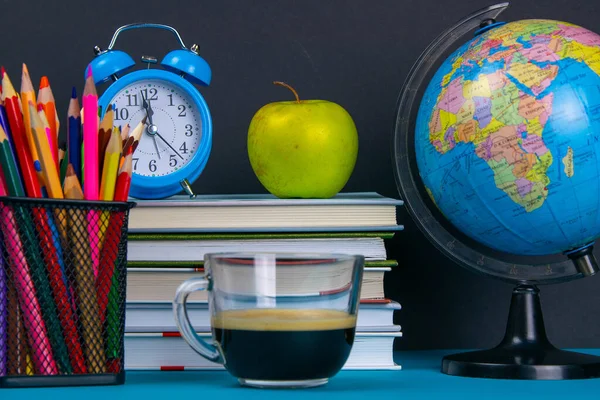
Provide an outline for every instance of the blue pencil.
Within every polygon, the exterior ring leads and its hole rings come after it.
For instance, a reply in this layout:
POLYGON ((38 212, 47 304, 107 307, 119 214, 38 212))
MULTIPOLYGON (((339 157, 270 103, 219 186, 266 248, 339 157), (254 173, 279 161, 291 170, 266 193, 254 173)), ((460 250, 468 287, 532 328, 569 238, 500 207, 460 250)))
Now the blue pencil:
POLYGON ((68 110, 67 150, 69 163, 73 165, 74 169, 79 180, 81 181, 82 170, 81 159, 82 143, 81 124, 80 107, 75 87, 72 87, 72 94, 68 110))
MULTIPOLYGON (((50 210, 46 210, 48 221, 49 226, 52 233, 52 237, 53 245, 56 250, 58 261, 62 274, 62 279, 64 283, 67 290, 67 294, 69 298, 69 304, 72 304, 71 293, 69 289, 69 283, 67 280, 67 273, 63 257, 62 247, 61 245, 59 233, 53 218, 50 210)), ((49 198, 46 188, 42 188, 42 196, 45 198, 49 198)), ((38 165, 36 165, 37 170, 38 165)))

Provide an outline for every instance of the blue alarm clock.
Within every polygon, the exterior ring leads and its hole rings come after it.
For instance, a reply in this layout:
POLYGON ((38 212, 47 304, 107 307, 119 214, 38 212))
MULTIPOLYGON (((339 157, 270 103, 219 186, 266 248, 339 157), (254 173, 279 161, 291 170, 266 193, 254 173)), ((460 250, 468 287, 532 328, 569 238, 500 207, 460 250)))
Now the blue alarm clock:
POLYGON ((168 25, 144 23, 124 25, 116 30, 106 51, 95 46, 96 58, 90 63, 95 83, 114 81, 98 99, 103 112, 112 104, 114 112, 114 126, 129 124, 132 129, 146 118, 143 134, 133 156, 130 196, 140 199, 162 199, 176 194, 200 176, 208 160, 212 145, 212 120, 207 103, 194 85, 208 86, 211 80, 211 70, 207 62, 198 55, 198 45, 193 45, 188 49, 177 31, 168 25), (163 69, 151 68, 158 60, 152 56, 142 56, 141 61, 147 63, 147 68, 122 74, 136 64, 126 52, 113 49, 118 36, 124 31, 141 28, 163 29, 172 32, 176 37, 181 48, 169 52, 160 62, 163 69))

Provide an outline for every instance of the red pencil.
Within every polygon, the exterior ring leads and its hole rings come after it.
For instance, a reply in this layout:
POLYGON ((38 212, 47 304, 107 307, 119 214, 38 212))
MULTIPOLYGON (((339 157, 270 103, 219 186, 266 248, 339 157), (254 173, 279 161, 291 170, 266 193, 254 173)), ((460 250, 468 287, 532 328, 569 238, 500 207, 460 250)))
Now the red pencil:
POLYGON ((116 183, 115 193, 114 197, 114 201, 124 202, 127 201, 131 182, 132 170, 132 157, 134 149, 131 145, 126 151, 124 155, 124 162, 119 171, 116 183))

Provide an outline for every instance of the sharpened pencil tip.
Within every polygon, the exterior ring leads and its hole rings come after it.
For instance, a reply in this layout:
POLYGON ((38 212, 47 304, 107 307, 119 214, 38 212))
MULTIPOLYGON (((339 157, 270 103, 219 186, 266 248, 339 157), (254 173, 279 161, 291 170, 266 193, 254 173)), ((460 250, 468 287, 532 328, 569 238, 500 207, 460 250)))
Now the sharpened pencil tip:
POLYGON ((110 103, 107 109, 107 112, 111 111, 112 109, 113 111, 113 105, 111 104, 110 103))
POLYGON ((22 65, 22 71, 23 75, 29 76, 29 73, 27 65, 24 62, 22 65))
POLYGON ((86 78, 88 78, 92 76, 93 76, 91 64, 89 65, 88 66, 86 78))
POLYGON ((72 87, 72 91, 71 98, 73 99, 77 98, 77 94, 76 87, 74 86, 72 87))
POLYGON ((70 162, 67 167, 66 174, 66 176, 71 176, 75 175, 75 171, 73 166, 70 162))
POLYGON ((146 116, 142 119, 141 123, 145 125, 147 120, 147 116, 146 116))
POLYGON ((4 67, 5 66, 0 66, 0 77, 3 78, 6 73, 6 71, 4 67))
POLYGON ((46 88, 50 86, 48 78, 46 76, 42 76, 41 80, 40 81, 40 89, 46 88))

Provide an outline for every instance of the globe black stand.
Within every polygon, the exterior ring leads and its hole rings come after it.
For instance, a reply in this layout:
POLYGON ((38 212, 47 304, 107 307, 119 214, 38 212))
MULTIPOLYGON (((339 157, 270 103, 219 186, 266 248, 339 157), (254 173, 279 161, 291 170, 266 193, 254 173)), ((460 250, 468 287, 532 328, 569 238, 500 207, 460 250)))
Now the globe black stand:
POLYGON ((553 346, 548 339, 545 330, 539 296, 539 289, 532 285, 519 285, 513 291, 506 332, 503 341, 494 349, 449 355, 443 358, 442 365, 442 372, 446 374, 470 377, 511 379, 579 379, 600 377, 600 357, 560 350, 553 346))

